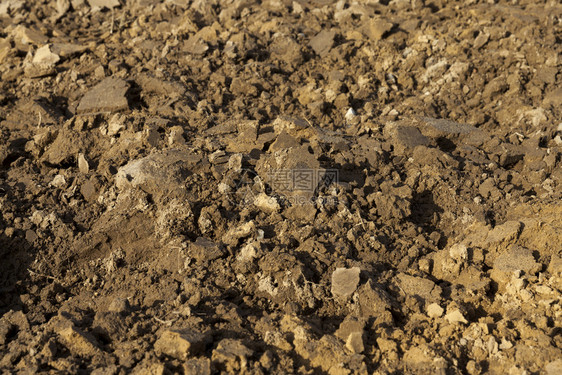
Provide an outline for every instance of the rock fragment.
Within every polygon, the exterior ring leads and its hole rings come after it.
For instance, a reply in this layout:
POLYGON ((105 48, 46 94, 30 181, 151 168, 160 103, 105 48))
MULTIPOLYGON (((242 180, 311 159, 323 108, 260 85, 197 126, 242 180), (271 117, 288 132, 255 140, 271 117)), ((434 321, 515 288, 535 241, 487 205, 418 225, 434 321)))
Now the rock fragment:
POLYGON ((232 228, 222 237, 222 241, 227 244, 232 245, 236 244, 241 239, 248 237, 256 232, 256 227, 254 221, 250 221, 240 225, 232 228))
POLYGON ((466 245, 462 244, 455 244, 449 249, 449 254, 451 258, 457 261, 463 261, 467 259, 468 257, 468 251, 466 245))
POLYGON ((543 101, 543 105, 547 108, 551 106, 556 107, 562 105, 562 88, 556 88, 546 94, 543 101))
POLYGON ((332 30, 322 30, 314 37, 310 41, 310 45, 316 54, 322 57, 326 55, 329 52, 333 45, 336 32, 332 30))
POLYGON ((288 134, 284 129, 276 138, 274 142, 270 146, 269 150, 273 152, 285 149, 288 149, 301 146, 297 139, 288 134))
POLYGON ((78 165, 79 171, 83 174, 88 174, 90 166, 84 155, 85 154, 79 153, 78 158, 78 165))
POLYGON ((37 30, 28 28, 19 24, 17 27, 13 29, 12 34, 14 36, 14 40, 25 45, 27 44, 42 45, 46 44, 48 41, 47 37, 37 30))
POLYGON ((384 19, 378 19, 369 19, 363 26, 361 30, 363 34, 373 41, 378 41, 393 28, 394 24, 384 19))
POLYGON ((90 7, 95 8, 106 8, 111 9, 119 6, 120 5, 119 0, 87 0, 90 7))
POLYGON ((165 330, 154 345, 155 351, 180 360, 185 360, 190 356, 201 352, 204 348, 208 340, 207 335, 197 332, 185 329, 181 330, 165 330))
POLYGON ((463 314, 457 309, 445 314, 445 318, 449 323, 454 324, 462 323, 464 324, 468 323, 463 314))
POLYGON ((54 330, 73 354, 88 357, 101 353, 97 342, 91 334, 85 332, 78 328, 68 319, 60 317, 55 317, 53 322, 54 330))
POLYGON ((531 250, 518 245, 512 245, 510 248, 498 256, 494 262, 492 270, 490 274, 491 278, 499 284, 503 286, 511 279, 512 274, 516 271, 520 270, 524 272, 528 275, 532 275, 541 270, 542 264, 536 262, 531 250))
POLYGON ((60 57, 56 54, 52 52, 49 45, 45 45, 37 50, 32 60, 32 64, 39 65, 54 66, 59 60, 60 62, 60 57))
POLYGON ((71 43, 66 43, 54 42, 50 47, 50 51, 55 54, 63 58, 67 58, 77 54, 79 54, 89 49, 85 46, 71 43))
POLYGON ((358 298, 359 315, 363 318, 376 317, 383 313, 391 308, 391 300, 387 293, 379 286, 375 284, 369 279, 365 284, 360 287, 357 292, 358 298))
POLYGON ((121 314, 125 314, 130 310, 130 306, 129 301, 125 298, 114 298, 111 302, 108 307, 108 312, 112 312, 121 314))
POLYGON ((259 248, 259 243, 257 242, 255 243, 250 243, 245 246, 241 248, 240 252, 237 256, 237 260, 241 262, 250 262, 257 257, 259 248))
POLYGON ((423 135, 417 127, 396 123, 388 123, 384 129, 385 136, 388 137, 394 148, 394 152, 401 155, 411 152, 418 146, 428 146, 430 142, 428 138, 423 135))
POLYGON ((273 197, 271 197, 264 193, 261 193, 255 197, 254 200, 254 205, 259 208, 263 211, 267 213, 271 213, 280 211, 280 206, 276 199, 273 197))
POLYGON ((362 333, 358 332, 352 332, 348 337, 346 341, 346 348, 348 348, 351 352, 356 353, 362 353, 364 350, 364 345, 363 340, 362 333))
POLYGON ((125 95, 129 87, 128 83, 121 79, 109 77, 107 77, 84 95, 77 108, 77 113, 82 114, 90 114, 122 111, 128 109, 128 102, 125 95))
POLYGON ((359 318, 349 315, 344 320, 340 325, 338 329, 335 333, 335 335, 344 341, 347 341, 349 337, 352 333, 358 333, 362 335, 364 333, 365 323, 366 323, 365 319, 359 318))
POLYGON ((553 275, 562 275, 562 256, 554 254, 552 256, 547 270, 553 275))
POLYGON ((0 63, 4 62, 4 61, 10 53, 12 51, 12 47, 10 41, 6 39, 1 39, 0 37, 0 63))
POLYGON ((546 375, 557 375, 562 373, 562 359, 558 359, 549 363, 545 366, 546 375))
POLYGON ((187 361, 183 364, 184 375, 211 375, 211 361, 207 358, 194 358, 187 361))
POLYGON ((190 256, 197 260, 199 262, 210 261, 219 258, 223 256, 224 252, 219 245, 212 241, 206 238, 198 237, 194 242, 190 243, 188 252, 190 256))
POLYGON ((24 62, 24 70, 27 77, 33 78, 37 78, 46 76, 51 75, 56 73, 55 68, 55 64, 60 61, 60 57, 56 54, 51 52, 49 45, 45 45, 38 49, 32 57, 28 54, 24 62))
POLYGON ((57 15, 57 19, 62 17, 70 8, 70 0, 57 0, 56 3, 57 15))
POLYGON ((325 169, 321 168, 320 164, 317 159, 316 155, 310 153, 307 146, 301 146, 277 151, 272 154, 263 154, 258 163, 256 170, 261 178, 271 187, 273 191, 286 197, 292 205, 302 205, 310 203, 318 187, 322 183, 326 173, 325 169))
POLYGON ((503 224, 496 226, 493 230, 489 232, 484 242, 484 246, 489 247, 499 247, 500 245, 513 243, 518 238, 523 227, 522 223, 518 221, 508 221, 503 224))
POLYGON ((248 363, 248 359, 253 353, 253 351, 246 347, 241 341, 232 339, 224 339, 217 344, 217 348, 212 353, 212 362, 222 363, 228 373, 237 372, 246 368, 248 363))
POLYGON ((427 313, 430 318, 438 318, 442 316, 444 312, 444 309, 436 303, 431 303, 427 308, 427 313))
POLYGON ((464 135, 479 131, 478 128, 468 124, 461 123, 446 119, 439 119, 433 118, 425 117, 421 119, 421 128, 423 134, 430 137, 434 138, 443 137, 448 137, 452 135, 464 135))
POLYGON ((400 273, 397 278, 400 286, 402 290, 407 294, 405 295, 417 296, 427 301, 437 301, 440 297, 442 292, 441 288, 432 281, 428 279, 408 275, 404 273, 400 273))
POLYGON ((346 298, 352 295, 356 290, 360 280, 360 267, 353 267, 348 269, 346 268, 337 268, 332 274, 332 282, 331 291, 334 296, 339 297, 346 298))
POLYGON ((128 163, 119 169, 115 177, 115 183, 119 190, 126 190, 132 188, 139 188, 155 197, 161 197, 168 194, 172 195, 183 196, 185 193, 184 181, 200 160, 200 157, 178 149, 171 149, 151 154, 143 158, 133 160, 128 163))
POLYGON ((121 114, 116 114, 111 117, 111 118, 108 123, 107 131, 107 135, 111 136, 115 136, 116 135, 120 132, 125 129, 124 120, 121 114))

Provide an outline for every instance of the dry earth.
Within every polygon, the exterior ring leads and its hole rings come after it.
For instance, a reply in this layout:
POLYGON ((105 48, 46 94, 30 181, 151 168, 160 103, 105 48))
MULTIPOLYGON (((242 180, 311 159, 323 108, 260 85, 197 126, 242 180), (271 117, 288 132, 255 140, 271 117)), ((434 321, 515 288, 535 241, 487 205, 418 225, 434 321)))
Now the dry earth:
POLYGON ((232 0, 3 0, 0 4, 0 365, 4 373, 183 374, 239 373, 378 374, 562 374, 562 5, 557 1, 342 0, 338 1, 232 0))

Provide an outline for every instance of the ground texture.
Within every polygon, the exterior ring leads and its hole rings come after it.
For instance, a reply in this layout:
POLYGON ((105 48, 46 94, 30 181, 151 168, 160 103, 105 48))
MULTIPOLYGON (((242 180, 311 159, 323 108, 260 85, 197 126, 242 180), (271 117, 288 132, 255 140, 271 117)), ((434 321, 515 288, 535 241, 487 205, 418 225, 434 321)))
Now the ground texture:
POLYGON ((182 374, 240 373, 379 374, 562 374, 562 5, 557 1, 343 0, 339 1, 171 0, 2 0, 0 8, 0 366, 5 373, 182 374))

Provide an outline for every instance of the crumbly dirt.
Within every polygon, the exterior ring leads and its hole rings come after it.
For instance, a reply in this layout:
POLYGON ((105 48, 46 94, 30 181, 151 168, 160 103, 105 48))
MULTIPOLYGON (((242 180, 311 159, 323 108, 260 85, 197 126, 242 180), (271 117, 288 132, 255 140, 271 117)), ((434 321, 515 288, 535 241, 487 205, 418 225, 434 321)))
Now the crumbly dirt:
POLYGON ((378 374, 562 374, 562 5, 557 1, 338 0, 225 0, 2 0, 0 9, 0 367, 4 373, 183 374, 239 373, 378 374))

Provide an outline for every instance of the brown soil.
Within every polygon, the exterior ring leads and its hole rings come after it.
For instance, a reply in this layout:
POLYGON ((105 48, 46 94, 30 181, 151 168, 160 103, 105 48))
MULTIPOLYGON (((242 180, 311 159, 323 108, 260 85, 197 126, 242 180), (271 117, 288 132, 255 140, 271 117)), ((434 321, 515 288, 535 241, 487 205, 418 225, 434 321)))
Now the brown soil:
POLYGON ((429 374, 562 374, 562 6, 558 1, 512 0, 370 0, 358 1, 292 0, 59 0, 55 1, 3 0, 0 5, 0 367, 5 373, 190 374, 230 373, 429 374))

